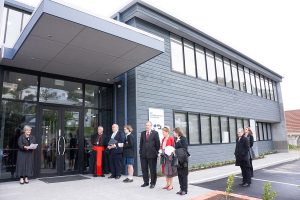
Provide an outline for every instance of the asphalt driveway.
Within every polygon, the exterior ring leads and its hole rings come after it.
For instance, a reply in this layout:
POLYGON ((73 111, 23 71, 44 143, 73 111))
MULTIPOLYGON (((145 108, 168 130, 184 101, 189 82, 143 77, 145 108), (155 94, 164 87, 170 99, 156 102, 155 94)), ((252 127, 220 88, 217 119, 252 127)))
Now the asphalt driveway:
MULTIPOLYGON (((300 160, 294 161, 278 165, 255 171, 251 186, 245 188, 238 185, 242 182, 242 178, 240 174, 235 176, 235 182, 233 188, 233 193, 251 196, 257 198, 261 198, 263 191, 263 186, 266 182, 270 182, 272 185, 272 190, 277 192, 277 196, 276 200, 300 200, 300 160)), ((215 190, 219 190, 224 191, 226 188, 226 184, 227 178, 217 180, 198 184, 194 184, 194 185, 205 188, 215 190)))

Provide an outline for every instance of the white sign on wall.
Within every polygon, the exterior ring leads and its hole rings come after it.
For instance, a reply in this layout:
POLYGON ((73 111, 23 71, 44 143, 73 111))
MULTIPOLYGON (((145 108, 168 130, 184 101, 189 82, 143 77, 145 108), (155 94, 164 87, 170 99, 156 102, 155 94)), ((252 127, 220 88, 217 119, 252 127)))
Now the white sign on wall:
POLYGON ((159 134, 161 140, 163 136, 162 133, 162 129, 164 126, 164 111, 163 109, 153 108, 149 108, 149 121, 152 122, 153 126, 153 129, 157 131, 159 134))

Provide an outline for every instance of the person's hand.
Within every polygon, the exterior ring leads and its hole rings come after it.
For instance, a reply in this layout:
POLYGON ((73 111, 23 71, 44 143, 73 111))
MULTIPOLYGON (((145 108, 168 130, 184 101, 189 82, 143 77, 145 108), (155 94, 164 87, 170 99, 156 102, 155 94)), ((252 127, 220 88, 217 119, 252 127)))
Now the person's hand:
POLYGON ((28 150, 29 146, 24 146, 24 149, 27 150, 28 150))

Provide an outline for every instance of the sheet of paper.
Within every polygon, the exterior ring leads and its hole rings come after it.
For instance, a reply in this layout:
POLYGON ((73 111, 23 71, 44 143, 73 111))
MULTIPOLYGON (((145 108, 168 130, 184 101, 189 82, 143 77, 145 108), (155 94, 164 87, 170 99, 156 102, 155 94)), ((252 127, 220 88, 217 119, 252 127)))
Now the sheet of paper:
POLYGON ((38 145, 39 144, 32 144, 34 143, 30 144, 31 145, 27 148, 30 149, 36 149, 38 145))

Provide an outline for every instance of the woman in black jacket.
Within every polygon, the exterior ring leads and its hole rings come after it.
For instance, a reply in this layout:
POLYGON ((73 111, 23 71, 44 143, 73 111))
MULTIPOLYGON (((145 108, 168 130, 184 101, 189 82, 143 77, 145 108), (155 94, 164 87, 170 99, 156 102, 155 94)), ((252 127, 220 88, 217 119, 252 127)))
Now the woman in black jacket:
POLYGON ((251 165, 250 169, 251 173, 251 177, 253 177, 253 168, 252 161, 254 158, 254 153, 252 148, 253 146, 254 140, 253 133, 250 127, 246 127, 248 128, 245 128, 245 136, 248 138, 250 146, 249 153, 250 151, 250 165, 251 165), (253 153, 253 154, 251 153, 252 151, 253 153))
POLYGON ((133 173, 134 171, 133 167, 134 163, 134 138, 132 134, 133 128, 132 129, 131 125, 127 125, 125 126, 124 127, 124 131, 126 135, 126 141, 124 145, 123 152, 123 158, 125 167, 127 166, 128 173, 128 177, 124 180, 122 181, 125 183, 133 182, 133 173))
POLYGON ((173 129, 174 137, 176 137, 175 140, 175 152, 178 158, 178 163, 177 170, 180 187, 180 191, 175 194, 183 195, 187 194, 188 184, 188 155, 189 157, 188 148, 188 143, 186 138, 183 134, 180 128, 179 129, 178 127, 173 129))
POLYGON ((249 140, 244 136, 244 132, 242 128, 239 128, 238 131, 238 137, 236 141, 235 155, 236 159, 236 166, 240 166, 242 172, 243 180, 241 184, 240 185, 244 187, 249 187, 251 183, 251 173, 250 166, 251 168, 250 161, 250 156, 249 152, 250 146, 249 140))
POLYGON ((34 150, 29 147, 31 144, 35 144, 36 141, 34 136, 31 135, 31 127, 27 125, 25 125, 23 130, 24 134, 21 135, 18 140, 18 147, 19 147, 17 159, 16 170, 17 174, 20 178, 20 184, 29 183, 28 177, 33 175, 33 161, 34 163, 33 155, 33 151, 34 150))

